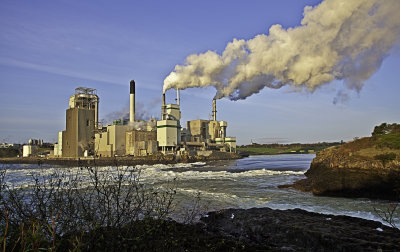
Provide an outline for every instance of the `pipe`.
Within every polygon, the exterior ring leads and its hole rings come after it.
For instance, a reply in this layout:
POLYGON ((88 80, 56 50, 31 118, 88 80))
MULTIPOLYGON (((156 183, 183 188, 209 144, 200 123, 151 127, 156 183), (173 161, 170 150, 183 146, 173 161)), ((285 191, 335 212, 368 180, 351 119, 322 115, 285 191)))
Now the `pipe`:
POLYGON ((177 105, 180 105, 180 99, 179 88, 177 88, 177 105))
POLYGON ((162 120, 166 120, 166 112, 165 97, 165 93, 163 93, 163 97, 162 110, 162 120))
POLYGON ((130 82, 130 123, 133 123, 135 120, 135 82, 136 81, 132 80, 130 82))
POLYGON ((98 124, 99 111, 98 107, 99 105, 99 99, 97 95, 95 95, 96 99, 95 97, 95 126, 96 130, 98 127, 99 122, 98 124))
POLYGON ((217 113, 216 106, 216 99, 213 99, 213 112, 212 110, 213 116, 213 121, 216 121, 216 111, 217 113))

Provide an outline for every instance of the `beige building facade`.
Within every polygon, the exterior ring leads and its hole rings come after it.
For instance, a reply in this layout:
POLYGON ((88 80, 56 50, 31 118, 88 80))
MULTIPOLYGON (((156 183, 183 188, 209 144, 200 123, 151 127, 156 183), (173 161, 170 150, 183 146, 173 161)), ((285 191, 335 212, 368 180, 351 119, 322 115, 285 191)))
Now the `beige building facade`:
POLYGON ((106 131, 100 131, 95 134, 94 155, 101 157, 112 157, 116 155, 119 156, 125 155, 126 147, 125 135, 128 129, 128 125, 110 125, 106 127, 106 131))
POLYGON ((89 152, 93 151, 94 134, 95 124, 95 111, 88 109, 75 107, 67 109, 66 114, 66 129, 63 134, 62 139, 62 157, 80 157, 84 156, 85 151, 89 152))
POLYGON ((127 131, 126 134, 126 155, 141 156, 145 156, 154 154, 158 152, 157 136, 157 132, 155 130, 151 131, 137 130, 133 130, 131 131, 127 131))

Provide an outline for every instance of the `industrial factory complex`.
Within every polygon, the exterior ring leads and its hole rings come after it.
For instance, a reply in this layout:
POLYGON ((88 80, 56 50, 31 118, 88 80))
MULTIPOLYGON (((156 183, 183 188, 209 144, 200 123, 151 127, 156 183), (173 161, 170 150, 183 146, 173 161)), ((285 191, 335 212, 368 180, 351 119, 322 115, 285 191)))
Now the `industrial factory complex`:
POLYGON ((216 152, 236 152, 236 137, 226 137, 227 121, 217 121, 216 100, 213 100, 212 107, 213 120, 192 120, 187 122, 185 127, 181 127, 181 117, 179 93, 179 88, 177 92, 176 104, 166 104, 164 92, 160 120, 152 119, 145 121, 135 119, 135 82, 131 79, 130 86, 130 107, 129 120, 116 118, 112 125, 103 126, 99 121, 99 99, 95 89, 80 87, 75 89, 75 93, 69 98, 69 106, 66 112, 66 130, 58 132, 58 143, 54 145, 54 157, 71 157, 75 158, 82 157, 146 156, 158 153, 178 155, 201 156, 208 156, 216 152))

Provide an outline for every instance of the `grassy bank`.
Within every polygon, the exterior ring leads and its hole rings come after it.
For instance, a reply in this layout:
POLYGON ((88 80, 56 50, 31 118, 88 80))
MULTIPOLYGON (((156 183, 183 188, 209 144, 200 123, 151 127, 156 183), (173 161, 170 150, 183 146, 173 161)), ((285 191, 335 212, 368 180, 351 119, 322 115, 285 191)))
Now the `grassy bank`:
POLYGON ((290 144, 259 144, 243 145, 238 147, 237 150, 244 153, 248 153, 250 155, 264 155, 287 154, 312 154, 320 151, 326 148, 343 144, 339 142, 328 143, 322 142, 324 143, 302 144, 298 143, 290 144))

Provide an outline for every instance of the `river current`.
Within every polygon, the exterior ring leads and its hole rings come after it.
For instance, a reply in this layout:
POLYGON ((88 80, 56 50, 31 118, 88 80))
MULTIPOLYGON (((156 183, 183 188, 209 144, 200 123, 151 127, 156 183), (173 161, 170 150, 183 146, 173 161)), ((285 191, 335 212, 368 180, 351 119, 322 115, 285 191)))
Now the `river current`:
MULTIPOLYGON (((303 192, 290 188, 280 189, 277 185, 290 184, 297 180, 305 178, 305 173, 315 155, 309 154, 288 154, 286 155, 270 155, 252 156, 238 160, 229 160, 183 164, 163 165, 146 165, 136 166, 140 171, 140 179, 142 183, 156 187, 168 187, 174 181, 177 193, 176 200, 177 204, 176 208, 181 210, 193 203, 196 195, 200 195, 200 200, 202 211, 210 211, 228 208, 240 208, 269 207, 275 209, 289 209, 298 208, 313 212, 337 215, 345 215, 372 220, 381 221, 380 217, 376 214, 376 209, 385 209, 390 202, 382 200, 372 200, 363 198, 319 197, 307 192, 303 192)), ((7 165, 6 181, 8 185, 16 187, 26 187, 33 183, 33 177, 51 174, 59 168, 53 166, 23 165, 7 165)), ((71 172, 78 168, 68 168, 71 172)), ((396 223, 400 224, 400 220, 396 219, 396 223)), ((111 169, 109 167, 100 169, 111 169)))

